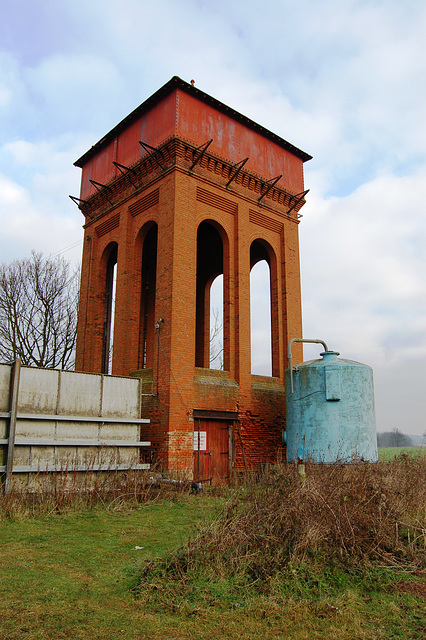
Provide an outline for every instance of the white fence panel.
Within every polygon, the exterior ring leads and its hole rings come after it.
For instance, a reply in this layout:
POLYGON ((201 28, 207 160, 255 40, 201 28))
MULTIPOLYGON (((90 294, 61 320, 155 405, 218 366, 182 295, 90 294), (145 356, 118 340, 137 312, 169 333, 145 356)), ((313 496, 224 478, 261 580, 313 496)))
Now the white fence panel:
POLYGON ((0 365, 0 444, 3 448, 3 459, 0 458, 0 472, 6 473, 6 480, 12 474, 25 474, 48 471, 74 470, 139 469, 149 468, 149 464, 139 463, 139 454, 142 447, 147 447, 151 443, 140 441, 140 425, 150 421, 141 417, 141 383, 139 379, 24 367, 15 365, 0 365), (11 381, 14 366, 20 371, 16 422, 13 438, 8 438, 12 424, 11 399, 11 381))

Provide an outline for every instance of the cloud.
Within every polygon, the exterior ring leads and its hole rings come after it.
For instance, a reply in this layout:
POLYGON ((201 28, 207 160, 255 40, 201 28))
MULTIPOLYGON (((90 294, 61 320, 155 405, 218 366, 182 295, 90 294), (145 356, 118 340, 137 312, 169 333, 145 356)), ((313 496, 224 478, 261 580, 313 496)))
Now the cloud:
MULTIPOLYGON (((7 169, 7 174, 0 172, 0 211, 2 262, 7 262, 17 257, 28 255, 33 248, 47 254, 81 241, 83 217, 68 197, 68 192, 76 194, 79 188, 79 175, 72 165, 75 149, 68 152, 59 151, 54 143, 44 142, 36 144, 21 140, 0 147, 0 166, 7 169)), ((67 257, 77 262, 80 258, 81 248, 77 248, 67 257)))
POLYGON ((300 227, 304 281, 304 296, 319 307, 328 309, 328 315, 343 312, 351 315, 356 310, 373 315, 388 314, 395 324, 409 323, 412 311, 426 313, 426 302, 423 296, 425 289, 424 275, 426 264, 423 248, 426 237, 424 199, 426 195, 426 165, 409 177, 383 176, 361 186, 346 198, 314 199, 305 207, 306 211, 300 227))
POLYGON ((79 54, 69 55, 59 54, 50 56, 34 68, 28 69, 26 73, 27 82, 32 92, 34 105, 38 112, 37 121, 42 123, 44 130, 50 129, 51 135, 59 132, 80 130, 91 131, 111 127, 111 112, 118 108, 124 87, 120 71, 114 63, 100 56, 79 54), (109 105, 106 111, 104 107, 105 103, 109 105))
POLYGON ((0 174, 0 189, 2 193, 2 201, 0 211, 0 217, 2 229, 2 242, 1 261, 6 263, 20 257, 28 256, 33 248, 47 255, 74 244, 73 251, 66 254, 68 259, 76 263, 80 261, 81 251, 81 224, 77 217, 55 215, 51 210, 47 210, 35 203, 31 193, 0 174))

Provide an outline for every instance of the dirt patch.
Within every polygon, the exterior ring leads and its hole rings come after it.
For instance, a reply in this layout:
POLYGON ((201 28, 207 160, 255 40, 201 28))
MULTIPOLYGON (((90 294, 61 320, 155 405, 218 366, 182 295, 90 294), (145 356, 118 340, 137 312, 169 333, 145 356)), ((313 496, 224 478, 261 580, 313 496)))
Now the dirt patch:
POLYGON ((398 592, 409 593, 409 594, 420 598, 426 602, 426 583, 424 582, 404 581, 400 581, 387 587, 386 591, 390 592, 398 592))

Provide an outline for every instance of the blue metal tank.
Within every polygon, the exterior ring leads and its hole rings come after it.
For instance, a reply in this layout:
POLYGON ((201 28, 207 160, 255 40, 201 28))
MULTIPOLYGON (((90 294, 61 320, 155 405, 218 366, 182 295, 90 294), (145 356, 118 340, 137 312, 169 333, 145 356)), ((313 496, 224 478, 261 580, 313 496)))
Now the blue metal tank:
POLYGON ((320 354, 323 358, 302 363, 293 368, 289 357, 289 368, 285 373, 286 395, 286 440, 288 461, 300 460, 326 463, 367 461, 376 462, 378 458, 375 417, 373 375, 371 367, 357 362, 338 358, 339 352, 329 351, 322 341, 309 341, 305 342, 322 342, 327 350, 320 354))

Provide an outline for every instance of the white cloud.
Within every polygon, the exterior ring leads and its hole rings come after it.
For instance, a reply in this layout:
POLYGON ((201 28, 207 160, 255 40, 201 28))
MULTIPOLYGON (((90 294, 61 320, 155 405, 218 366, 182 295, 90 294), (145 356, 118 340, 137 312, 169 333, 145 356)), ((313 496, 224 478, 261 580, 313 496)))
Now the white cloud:
POLYGON ((1 262, 9 262, 19 257, 28 256, 32 249, 42 252, 46 255, 68 247, 72 244, 80 242, 72 251, 66 253, 66 257, 77 264, 81 258, 81 241, 82 237, 81 222, 77 217, 55 215, 54 211, 45 209, 37 204, 30 192, 0 174, 0 190, 2 194, 0 212, 0 219, 2 231, 1 238, 1 262))
MULTIPOLYGON (((0 150, 0 165, 3 169, 0 178, 1 262, 7 262, 17 257, 28 255, 33 248, 48 254, 59 250, 82 240, 83 217, 68 197, 68 193, 77 194, 79 187, 79 173, 72 165, 76 150, 65 152, 58 150, 54 143, 46 141, 36 144, 20 140, 4 145, 0 150)), ((66 256, 74 261, 79 261, 82 247, 77 247, 66 256)))

